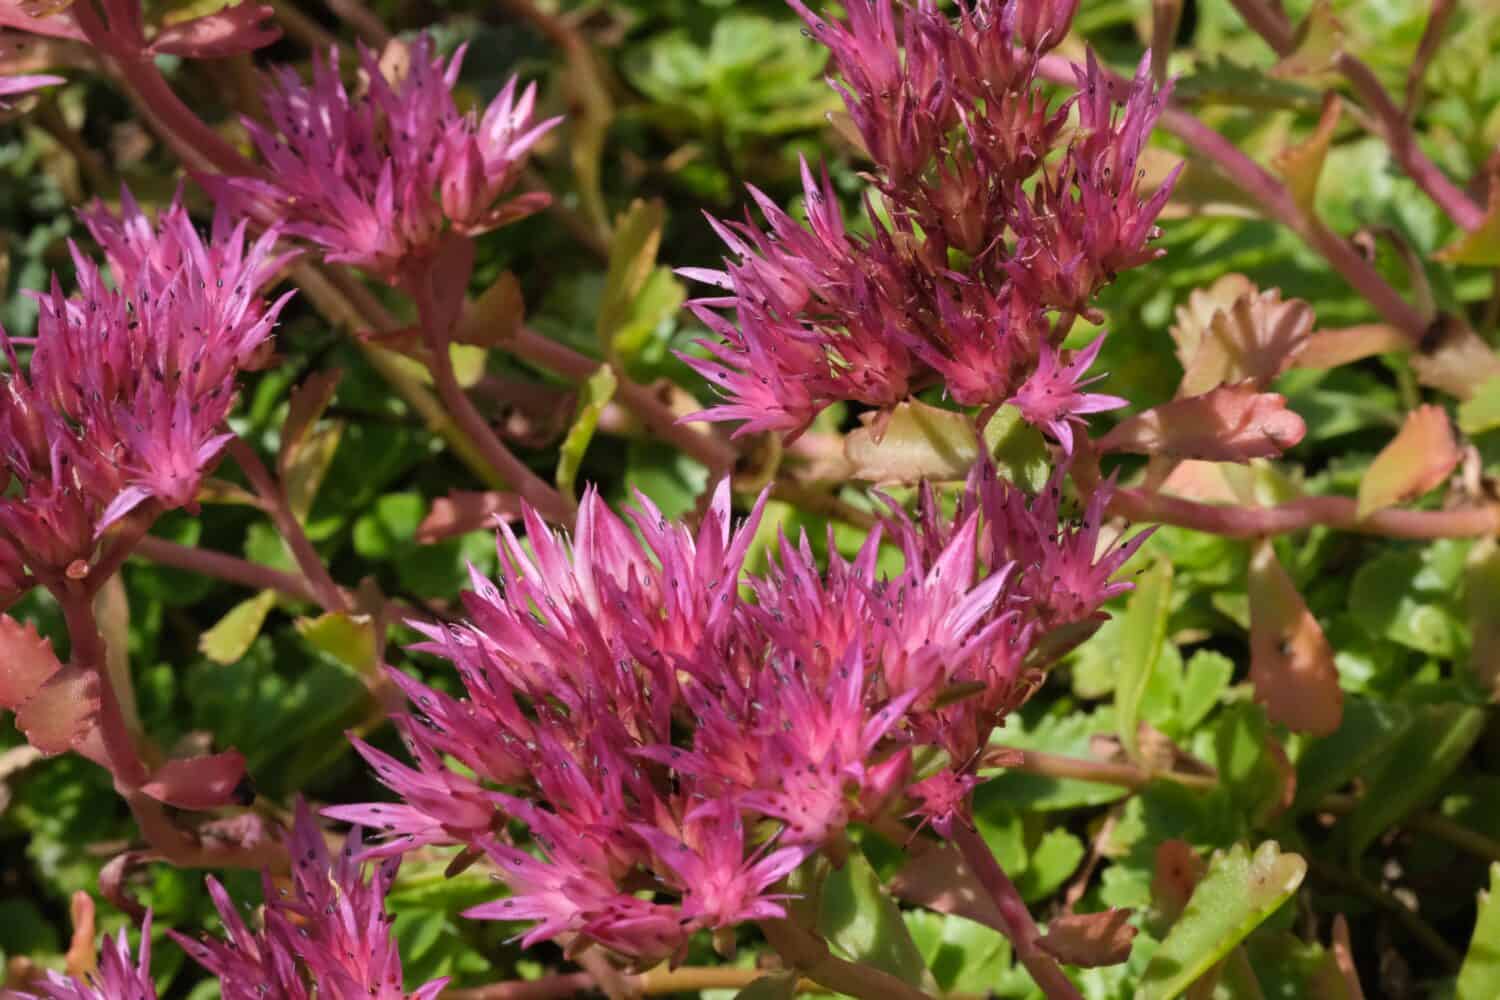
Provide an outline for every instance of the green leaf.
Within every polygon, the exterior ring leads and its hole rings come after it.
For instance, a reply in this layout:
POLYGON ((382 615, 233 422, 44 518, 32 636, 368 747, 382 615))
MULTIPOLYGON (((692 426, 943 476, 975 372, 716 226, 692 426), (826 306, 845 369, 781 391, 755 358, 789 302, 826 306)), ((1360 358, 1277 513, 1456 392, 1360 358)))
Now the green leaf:
POLYGON ((1355 574, 1349 590, 1349 607, 1355 618, 1368 633, 1439 658, 1452 658, 1463 643, 1463 626, 1455 604, 1456 587, 1439 585, 1440 581, 1433 578, 1428 565, 1432 549, 1420 554, 1407 550, 1391 549, 1364 564, 1355 574))
POLYGON ((374 622, 369 615, 353 615, 341 612, 330 612, 315 618, 299 618, 295 624, 298 631, 309 645, 362 675, 371 675, 379 664, 379 644, 374 622))
POLYGON ((792 1000, 796 994, 797 976, 795 972, 776 972, 760 977, 738 992, 735 996, 735 1000, 792 1000))
POLYGON ((1308 745, 1297 762, 1297 798, 1295 804, 1298 809, 1312 809, 1325 795, 1337 791, 1357 775, 1370 772, 1382 757, 1390 752, 1397 739, 1411 723, 1411 713, 1405 705, 1361 697, 1347 698, 1341 725, 1335 732, 1308 745))
POLYGON ((1307 863, 1297 854, 1283 853, 1273 840, 1260 845, 1253 857, 1243 845, 1235 845, 1230 851, 1216 855, 1183 912, 1151 959, 1141 980, 1141 1000, 1169 1000, 1178 996, 1212 968, 1292 895, 1304 879, 1307 863))
POLYGON ((1214 728, 1215 761, 1222 784, 1252 823, 1257 823, 1282 806, 1288 774, 1275 764, 1269 744, 1275 739, 1263 706, 1243 702, 1226 709, 1214 728))
POLYGON ((608 268, 597 320, 597 334, 606 357, 614 357, 614 338, 617 331, 629 318, 634 304, 655 267, 665 219, 665 207, 662 201, 636 199, 616 222, 613 238, 610 247, 608 268))
POLYGON ((835 949, 851 960, 875 966, 914 986, 919 986, 924 978, 925 965, 896 904, 885 891, 877 875, 861 852, 853 852, 842 868, 831 872, 823 884, 818 919, 818 930, 835 949))
MULTIPOLYGON (((909 400, 892 410, 877 442, 878 415, 870 413, 860 415, 867 425, 851 432, 845 439, 845 454, 853 466, 853 477, 877 483, 925 480, 963 480, 979 458, 978 441, 973 418, 966 414, 909 400)), ((1040 433, 1026 423, 1014 407, 1004 406, 987 423, 983 437, 1001 476, 1034 493, 1044 487, 1050 471, 1047 446, 1040 433)))
POLYGON ((1368 777, 1366 790, 1353 814, 1348 818, 1351 858, 1357 859, 1378 836, 1435 797, 1443 784, 1469 753, 1484 727, 1487 715, 1484 709, 1476 706, 1448 703, 1421 706, 1410 726, 1406 728, 1379 769, 1368 777))
POLYGON ((989 992, 1013 965, 1010 943, 1000 932, 970 919, 926 910, 909 910, 902 914, 925 962, 943 993, 969 993, 983 995, 989 992))
POLYGON ((246 654, 261 630, 268 613, 275 605, 277 598, 275 591, 266 590, 236 605, 211 628, 200 636, 199 649, 209 659, 220 664, 234 663, 246 654))
POLYGON ((1500 426, 1500 376, 1493 376, 1482 383, 1475 389, 1472 397, 1460 403, 1457 412, 1458 425, 1465 434, 1472 436, 1492 430, 1500 426))
POLYGON ((1036 902, 1052 896, 1075 872, 1087 853, 1084 842, 1066 829, 1056 828, 1046 831, 1029 855, 1025 869, 1015 879, 1017 888, 1027 902, 1036 902))
POLYGON ((1500 862, 1490 866, 1490 888, 1480 892, 1477 919, 1472 939, 1458 976, 1456 994, 1457 1000, 1489 1000, 1500 995, 1500 862))
POLYGON ((611 365, 605 364, 600 366, 583 385, 580 396, 578 413, 561 446, 556 476, 558 487, 566 495, 574 495, 576 477, 584 455, 595 432, 601 412, 614 394, 618 382, 611 365))
POLYGON ((1165 561, 1158 561, 1140 576, 1128 602, 1122 625, 1119 670, 1115 699, 1118 732, 1123 746, 1133 760, 1142 760, 1137 738, 1141 704, 1164 641, 1171 596, 1172 565, 1165 561))
POLYGON ((1184 669, 1183 683, 1178 690, 1177 723, 1183 732, 1190 732, 1196 728, 1218 703, 1228 688, 1234 669, 1233 661, 1222 654, 1209 650, 1198 650, 1187 662, 1184 669))

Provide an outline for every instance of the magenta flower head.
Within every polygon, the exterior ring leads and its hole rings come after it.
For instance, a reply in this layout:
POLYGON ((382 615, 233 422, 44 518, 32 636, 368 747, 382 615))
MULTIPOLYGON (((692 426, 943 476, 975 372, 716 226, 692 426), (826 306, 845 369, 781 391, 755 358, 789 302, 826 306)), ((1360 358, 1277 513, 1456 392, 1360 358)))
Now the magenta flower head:
POLYGON ((445 61, 434 53, 432 40, 424 35, 411 44, 404 72, 390 79, 377 54, 362 45, 359 55, 366 92, 352 95, 339 76, 337 51, 314 60, 311 83, 304 82, 291 67, 278 69, 264 93, 271 123, 245 122, 267 166, 263 175, 227 179, 219 184, 224 195, 243 208, 282 221, 287 232, 321 247, 329 260, 349 262, 393 283, 407 266, 433 252, 446 224, 467 235, 482 233, 535 212, 549 202, 545 192, 507 197, 534 144, 561 119, 533 123, 535 85, 519 92, 513 79, 480 115, 459 113, 453 95, 464 51, 445 61))
POLYGON ((141 926, 139 956, 132 956, 126 933, 123 929, 113 938, 106 937, 102 943, 97 969, 83 980, 49 970, 41 981, 28 986, 28 992, 6 992, 0 995, 17 1000, 156 1000, 157 994, 150 971, 152 915, 148 912, 141 926))
POLYGON ((229 437, 223 424, 234 401, 237 373, 261 363, 284 298, 268 304, 262 292, 288 258, 274 253, 274 230, 247 244, 244 224, 232 227, 221 214, 206 241, 176 200, 152 223, 126 191, 120 217, 94 207, 82 216, 110 259, 109 277, 73 246, 78 292, 69 297, 55 279, 48 294, 36 294, 41 313, 26 364, 6 339, 10 371, 0 405, 0 459, 20 491, 0 501, 0 533, 39 583, 55 583, 60 577, 86 571, 100 534, 145 505, 153 512, 192 505, 202 479, 214 465, 229 437))
POLYGON ((765 224, 712 222, 730 252, 722 270, 691 269, 684 275, 721 290, 689 305, 716 337, 701 344, 711 356, 687 358, 723 399, 689 419, 738 422, 738 433, 769 431, 795 438, 824 407, 843 401, 885 410, 929 385, 942 384, 960 405, 987 408, 1013 402, 1068 450, 1083 419, 1111 398, 1077 393, 1062 384, 1075 374, 1059 351, 1074 316, 1093 313, 1091 300, 1120 272, 1153 258, 1154 223, 1172 183, 1143 200, 1137 193, 1140 154, 1166 99, 1139 73, 1118 112, 1111 86, 1092 59, 1078 77, 1080 95, 1053 105, 1036 82, 1039 58, 1063 39, 1076 7, 1074 0, 960 0, 951 16, 933 3, 854 0, 842 22, 822 17, 797 0, 788 0, 832 54, 839 90, 874 169, 866 209, 868 236, 847 230, 830 184, 803 167, 808 226, 801 226, 760 192, 751 191, 765 224), (1076 109, 1079 128, 1070 134, 1065 126, 1076 109))
POLYGON ((356 831, 335 858, 331 858, 319 826, 304 802, 298 801, 295 823, 286 843, 292 862, 291 892, 278 889, 268 874, 264 880, 263 928, 251 931, 223 889, 211 876, 207 882, 224 927, 225 938, 196 941, 173 932, 173 936, 196 961, 220 977, 224 1000, 430 1000, 435 998, 448 981, 436 980, 407 995, 403 990, 402 968, 383 903, 398 868, 397 860, 383 862, 368 879, 359 860, 360 843, 356 831))

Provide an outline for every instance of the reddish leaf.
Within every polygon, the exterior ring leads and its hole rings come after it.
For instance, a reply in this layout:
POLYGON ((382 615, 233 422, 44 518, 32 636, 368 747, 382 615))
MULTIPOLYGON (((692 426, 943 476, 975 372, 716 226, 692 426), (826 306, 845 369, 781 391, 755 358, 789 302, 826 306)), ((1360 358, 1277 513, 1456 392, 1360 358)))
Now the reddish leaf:
POLYGON ((1312 329, 1313 315, 1310 306, 1298 299, 1283 301, 1278 289, 1261 292, 1238 274, 1219 280, 1201 299, 1190 298, 1188 307, 1177 310, 1178 321, 1172 330, 1185 371, 1178 394, 1184 397, 1199 396, 1221 385, 1236 385, 1249 379, 1257 389, 1266 389, 1274 377, 1286 369, 1312 329), (1239 293, 1227 303, 1221 298, 1232 292, 1239 293))
POLYGON ((150 50, 154 53, 162 53, 194 58, 219 58, 251 52, 277 40, 282 32, 274 25, 274 8, 248 0, 214 13, 162 28, 152 40, 150 50))
POLYGON ((15 710, 36 693, 51 676, 61 669, 61 664, 52 650, 50 641, 41 637, 32 624, 23 625, 8 615, 0 616, 0 707, 15 710))
POLYGON ((1178 839, 1168 839, 1157 847, 1152 885, 1152 896, 1157 907, 1169 921, 1175 922, 1184 910, 1198 883, 1207 869, 1207 865, 1186 841, 1178 839))
POLYGON ((1323 737, 1335 731, 1341 722, 1343 698, 1332 649, 1319 625, 1278 560, 1270 540, 1257 542, 1250 565, 1248 587, 1251 618, 1251 677, 1256 700, 1266 706, 1268 719, 1295 730, 1323 737))
POLYGON ((1412 499, 1429 491, 1448 478, 1462 458, 1448 416, 1442 408, 1428 403, 1409 413, 1400 432, 1375 458, 1361 480, 1358 493, 1358 516, 1364 517, 1383 508, 1412 499))
POLYGON ((1300 442, 1307 429, 1301 417, 1286 408, 1284 397, 1275 393, 1258 393, 1250 382, 1234 386, 1224 386, 1198 396, 1174 400, 1130 418, 1115 428, 1099 442, 1100 451, 1123 451, 1167 457, 1216 461, 1245 461, 1253 458, 1274 457, 1300 442))
POLYGON ((466 306, 454 332, 454 341, 484 347, 499 347, 514 339, 525 318, 525 304, 519 283, 514 274, 508 271, 502 273, 481 295, 466 306))
POLYGON ((948 843, 922 851, 915 856, 888 882, 887 889, 893 896, 938 912, 967 918, 1005 933, 1008 929, 1001 914, 992 899, 970 871, 957 848, 948 843))
POLYGON ((46 754, 57 754, 72 748, 93 730, 99 703, 98 676, 92 672, 67 665, 54 673, 41 688, 16 711, 16 724, 26 735, 29 743, 46 754))
POLYGON ((435 499, 428 513, 418 527, 415 537, 419 543, 428 544, 450 537, 478 530, 494 528, 497 518, 510 523, 520 519, 519 501, 513 493, 493 492, 454 491, 446 497, 435 499))
POLYGON ((1406 351, 1412 344, 1399 329, 1389 325, 1376 323, 1325 330, 1312 334, 1301 346, 1292 360, 1293 367, 1320 370, 1333 368, 1379 354, 1406 351))
POLYGON ((1128 960, 1137 929, 1127 922, 1132 910, 1113 908, 1101 912, 1082 914, 1066 914, 1048 921, 1046 933, 1036 941, 1041 948, 1065 964, 1090 968, 1120 964, 1128 960))
POLYGON ((183 809, 204 810, 233 803, 244 804, 245 791, 242 787, 246 780, 244 756, 236 750, 223 753, 168 761, 159 767, 142 787, 143 792, 160 801, 183 809))
POLYGON ((93 975, 98 965, 94 941, 96 925, 95 918, 95 908, 92 897, 85 890, 76 890, 71 899, 71 913, 73 932, 65 958, 67 974, 77 979, 84 980, 93 975))

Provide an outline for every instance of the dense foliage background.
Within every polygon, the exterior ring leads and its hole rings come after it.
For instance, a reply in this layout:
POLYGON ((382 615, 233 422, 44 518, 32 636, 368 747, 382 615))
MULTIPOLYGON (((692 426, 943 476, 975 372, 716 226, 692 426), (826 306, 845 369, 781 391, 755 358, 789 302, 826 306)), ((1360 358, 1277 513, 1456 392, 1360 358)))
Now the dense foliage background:
MULTIPOLYGON (((978 792, 977 823, 1037 914, 1129 906, 1142 929, 1129 962, 1084 973, 1088 997, 1131 997, 1166 925, 1173 839, 1206 851, 1275 840, 1309 861, 1300 890, 1229 957, 1216 996, 1315 997, 1348 995, 1330 938, 1338 914, 1367 997, 1451 996, 1500 852, 1500 739, 1490 706, 1499 672, 1500 563, 1493 538, 1407 541, 1318 527, 1277 538, 1276 551, 1333 645, 1346 704, 1339 731, 1317 740, 1272 727, 1248 687, 1250 542, 1164 526, 1135 559, 1142 585, 1003 730, 1006 745, 1071 758, 1110 759, 1122 700, 1159 735, 1165 779, 1139 769, 1105 782, 1014 770, 978 792), (1141 691, 1117 690, 1127 669, 1141 691)), ((557 194, 556 207, 480 239, 473 291, 512 271, 534 330, 598 357, 602 306, 612 302, 608 234, 661 221, 660 248, 612 333, 625 368, 640 382, 702 383, 674 354, 702 331, 680 307, 687 290, 669 268, 716 265, 722 247, 701 214, 738 215, 751 182, 785 205, 799 198, 798 155, 825 159, 854 219, 864 169, 828 118, 840 105, 822 79, 826 54, 776 0, 609 0, 536 10, 523 1, 378 0, 372 7, 395 30, 431 27, 444 49, 468 42, 462 90, 481 104, 515 71, 540 81, 544 111, 569 117, 540 147, 534 180, 557 194)), ((321 803, 368 801, 384 795, 348 744, 349 729, 397 753, 397 742, 360 673, 375 662, 295 601, 135 558, 111 600, 128 640, 140 716, 163 745, 237 747, 246 753, 263 809, 281 816, 298 791, 321 803)), ((348 329, 334 329, 300 297, 287 308, 277 339, 281 362, 247 384, 235 429, 274 447, 292 387, 313 371, 343 370, 336 397, 301 458, 293 500, 338 581, 376 580, 385 593, 440 616, 453 613, 471 562, 486 573, 496 566, 492 533, 472 519, 445 530, 433 506, 456 491, 485 488, 389 387, 348 329)), ((1289 229, 1265 218, 1257 204, 1192 157, 1162 221, 1164 259, 1125 275, 1104 294, 1108 388, 1140 408, 1171 398, 1182 373, 1170 331, 1192 294, 1233 273, 1311 304, 1320 329, 1376 321, 1372 308, 1289 229)), ((21 293, 70 268, 65 241, 81 232, 70 208, 126 182, 142 200, 166 201, 181 184, 175 165, 112 87, 81 73, 0 131, 0 269, 6 288, 0 319, 14 335, 30 329, 36 306, 21 293)), ((68 945, 70 893, 96 889, 101 866, 133 836, 133 823, 102 769, 74 755, 35 760, 7 718, 0 722, 0 954, 55 962, 68 945)), ((1500 10, 1415 0, 1339 0, 1323 9, 1341 38, 1407 106, 1424 149, 1451 176, 1484 180, 1500 133, 1500 10), (1417 56, 1432 10, 1448 18, 1440 46, 1417 56), (1408 67, 1429 62, 1408 93, 1408 67)), ((1349 109, 1331 136, 1312 204, 1400 290, 1442 312, 1463 314, 1491 345, 1500 337, 1500 271, 1433 261, 1459 234, 1349 109)), ((603 406, 595 434, 569 432, 588 394, 497 349, 472 348, 465 378, 516 451, 549 479, 561 448, 613 504, 639 488, 672 516, 693 512, 709 484, 707 469, 603 406)), ((1225 0, 1186 0, 1170 60, 1180 101, 1263 163, 1313 132, 1327 75, 1288 70, 1225 0)), ((1259 499, 1353 491, 1424 391, 1405 356, 1385 353, 1339 369, 1291 371, 1277 383, 1309 433, 1281 462, 1250 464, 1240 487, 1259 499)), ((445 878, 446 856, 409 859, 390 900, 411 983, 450 974, 458 987, 532 976, 567 963, 552 945, 522 952, 509 925, 459 920, 458 912, 494 894, 481 871, 445 878)), ((939 987, 950 995, 1024 997, 1032 988, 1000 934, 961 917, 908 908, 902 916, 939 987)), ((226 493, 199 517, 167 516, 157 535, 295 571, 267 518, 226 493)), ((853 549, 864 535, 849 513, 874 510, 865 486, 853 482, 816 505, 789 489, 772 500, 752 566, 780 527, 853 549)), ((1130 70, 1152 32, 1147 0, 1084 0, 1066 53, 1086 39, 1116 69, 1130 70)), ((214 927, 200 873, 149 863, 132 875, 131 890, 164 927, 214 927)), ((251 93, 249 58, 169 66, 174 87, 213 121, 251 93)), ((277 2, 288 34, 255 61, 305 61, 311 43, 353 36, 332 8, 277 2)), ((1464 475, 1485 492, 1500 457, 1500 406, 1469 404, 1457 414, 1472 447, 1464 475)), ((155 961, 167 997, 209 997, 217 989, 163 937, 155 961)), ((1500 916, 1487 909, 1478 974, 1500 994, 1500 916)), ((11 612, 65 642, 58 611, 39 590, 11 612)), ((436 664, 400 651, 415 636, 397 627, 385 656, 436 683, 453 683, 436 664)), ((874 871, 890 877, 900 851, 871 832, 860 844, 874 871)), ((874 903, 866 900, 834 940, 858 950, 874 903)), ((1151 178, 1185 150, 1163 131, 1151 178)), ((246 899, 260 891, 253 873, 223 874, 246 899)), ((818 429, 857 427, 854 415, 835 406, 818 429)), ((754 966, 759 951, 748 931, 736 962, 754 966)), ((152 10, 168 20, 214 1, 152 10)), ((1286 11, 1299 24, 1310 8, 1295 0, 1286 11)), ((716 962, 705 939, 692 961, 716 962)), ((102 928, 126 921, 105 905, 102 928)))

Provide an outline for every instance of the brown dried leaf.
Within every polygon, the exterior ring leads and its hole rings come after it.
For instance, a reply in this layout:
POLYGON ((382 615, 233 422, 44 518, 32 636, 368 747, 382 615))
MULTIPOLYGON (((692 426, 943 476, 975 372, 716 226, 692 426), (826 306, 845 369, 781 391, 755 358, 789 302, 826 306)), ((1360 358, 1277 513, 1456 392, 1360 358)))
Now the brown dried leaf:
POLYGON ((1424 340, 1420 351, 1411 355, 1411 365, 1420 383, 1438 389, 1465 401, 1471 399, 1488 380, 1500 374, 1500 357, 1462 318, 1450 315, 1445 317, 1424 340))
POLYGON ((1222 386, 1200 395, 1174 400, 1125 420, 1098 442, 1101 452, 1120 451, 1177 458, 1242 462, 1253 458, 1274 457, 1300 442, 1307 429, 1301 417, 1286 408, 1283 395, 1258 392, 1249 382, 1234 386, 1222 386))
POLYGON ((1300 142, 1283 150, 1273 158, 1272 164, 1285 181, 1287 188, 1301 210, 1309 215, 1313 212, 1317 188, 1326 155, 1342 113, 1342 102, 1336 93, 1329 91, 1324 96, 1322 109, 1318 123, 1312 132, 1300 142))
POLYGON ((1101 912, 1061 915, 1048 922, 1046 932, 1037 941, 1038 946, 1064 964, 1089 968, 1116 965, 1128 960, 1137 929, 1128 923, 1132 910, 1112 908, 1101 912))
POLYGON ((1378 454, 1361 479, 1358 494, 1358 516, 1362 518, 1386 507, 1413 499, 1438 486, 1454 471, 1462 458, 1447 413, 1438 406, 1426 404, 1409 413, 1397 436, 1378 454))
POLYGON ((39 691, 43 684, 63 666, 52 650, 50 640, 43 639, 31 623, 23 625, 8 614, 0 617, 0 707, 15 710, 39 691))
POLYGON ((923 850, 913 858, 888 882, 887 889, 893 896, 944 914, 961 916, 1008 934, 1006 923, 991 897, 968 868, 960 852, 951 843, 923 850))
POLYGON ((1317 331, 1305 341, 1292 359, 1292 367, 1307 369, 1329 369, 1383 353, 1405 352, 1412 344, 1399 329, 1390 325, 1377 323, 1317 331))
POLYGON ((1198 856, 1190 844, 1181 839, 1168 839, 1157 847, 1152 885, 1152 897, 1156 906, 1170 922, 1175 922, 1184 910, 1196 887, 1207 869, 1207 863, 1198 856))
POLYGON ((1270 540, 1260 540, 1253 549, 1248 581, 1251 622, 1251 679, 1257 701, 1266 706, 1268 719, 1297 731, 1324 737, 1338 729, 1342 716, 1343 697, 1332 650, 1322 630, 1279 561, 1270 540))
POLYGON ((429 544, 443 539, 477 530, 494 528, 497 517, 509 523, 520 519, 520 504, 515 494, 493 491, 453 491, 446 497, 436 499, 415 533, 415 539, 422 544, 429 544))

